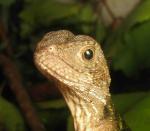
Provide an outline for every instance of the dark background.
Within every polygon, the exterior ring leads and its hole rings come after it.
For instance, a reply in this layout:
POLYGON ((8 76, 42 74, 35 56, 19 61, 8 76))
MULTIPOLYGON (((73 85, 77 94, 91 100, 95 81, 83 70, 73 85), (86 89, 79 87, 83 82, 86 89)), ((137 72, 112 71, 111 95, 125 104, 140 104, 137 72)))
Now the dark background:
POLYGON ((137 4, 133 8, 127 15, 117 16, 109 4, 104 0, 99 0, 95 1, 89 0, 41 0, 0 0, 0 91, 1 95, 0 100, 0 130, 13 131, 33 130, 38 128, 38 123, 42 123, 46 128, 46 130, 51 131, 65 130, 72 131, 72 122, 69 111, 58 90, 53 82, 48 82, 46 78, 41 75, 35 66, 33 60, 33 54, 38 41, 42 38, 44 34, 50 31, 64 29, 70 30, 76 34, 83 34, 90 35, 100 43, 106 57, 110 70, 112 81, 110 90, 113 95, 113 100, 118 111, 124 118, 133 131, 149 130, 150 114, 150 97, 149 93, 150 87, 150 36, 150 0, 144 0, 137 4), (102 6, 106 9, 111 21, 106 20, 102 10, 102 6), (29 113, 34 114, 29 117, 25 114, 29 113))

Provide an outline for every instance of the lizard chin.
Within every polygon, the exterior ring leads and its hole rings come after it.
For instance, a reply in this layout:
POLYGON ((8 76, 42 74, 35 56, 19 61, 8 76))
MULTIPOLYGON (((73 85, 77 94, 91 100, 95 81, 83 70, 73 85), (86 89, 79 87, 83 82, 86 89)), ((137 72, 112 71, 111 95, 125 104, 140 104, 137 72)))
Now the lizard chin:
MULTIPOLYGON (((53 61, 60 62, 60 63, 63 62, 61 59, 57 58, 54 56, 49 55, 49 56, 47 59, 50 61, 44 61, 43 58, 44 55, 40 54, 42 55, 36 55, 35 60, 36 65, 37 67, 41 72, 44 75, 49 79, 54 81, 55 85, 59 88, 63 95, 63 96, 67 98, 68 96, 80 98, 82 100, 88 103, 89 103, 92 101, 97 101, 103 104, 104 105, 106 105, 107 97, 111 97, 109 96, 109 92, 101 90, 100 87, 93 84, 92 85, 92 80, 85 75, 81 76, 82 74, 78 76, 73 75, 69 76, 67 75, 71 72, 73 74, 77 74, 76 72, 72 72, 75 70, 72 70, 69 66, 65 68, 61 67, 62 70, 58 70, 60 69, 56 67, 58 63, 54 63, 53 61), (79 80, 82 79, 83 81, 79 80), (50 63, 52 64, 47 64, 50 63), (87 81, 84 81, 85 80, 87 81)), ((104 82, 100 85, 102 86, 106 86, 104 82)), ((63 66, 63 63, 62 64, 63 66)))
POLYGON ((111 102, 111 97, 109 91, 109 86, 110 80, 109 71, 102 51, 99 44, 95 40, 88 36, 80 35, 75 36, 75 35, 68 31, 60 30, 62 31, 56 31, 48 33, 40 42, 37 47, 34 56, 35 63, 37 67, 41 72, 43 74, 49 79, 53 80, 56 85, 60 90, 64 97, 68 105, 74 119, 75 130, 78 131, 120 131, 122 124, 117 119, 119 118, 115 114, 114 108, 111 102))

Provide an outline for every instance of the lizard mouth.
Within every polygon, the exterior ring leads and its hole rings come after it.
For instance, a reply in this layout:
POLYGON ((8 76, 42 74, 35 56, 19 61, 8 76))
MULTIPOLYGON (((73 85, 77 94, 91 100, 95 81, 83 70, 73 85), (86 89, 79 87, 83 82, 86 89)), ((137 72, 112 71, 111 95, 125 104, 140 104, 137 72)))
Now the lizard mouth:
MULTIPOLYGON (((78 72, 80 71, 74 68, 69 64, 61 58, 58 56, 56 56, 53 54, 46 55, 46 58, 44 54, 40 54, 42 55, 35 55, 35 63, 40 71, 42 71, 40 72, 46 76, 46 77, 51 78, 55 80, 59 81, 67 85, 68 85, 69 82, 69 86, 82 86, 83 84, 86 85, 91 86, 93 85, 89 82, 91 81, 86 81, 80 80, 81 74, 81 72, 78 72)), ((86 77, 85 75, 84 77, 86 77)))
MULTIPOLYGON (((70 91, 70 89, 81 97, 85 95, 82 94, 88 94, 89 91, 84 89, 83 91, 81 88, 77 88, 82 86, 81 85, 81 84, 74 81, 72 81, 59 74, 55 71, 47 67, 45 64, 41 63, 38 65, 37 66, 37 67, 41 73, 47 77, 48 79, 52 80, 56 88, 60 89, 61 92, 65 92, 69 89, 70 91), (46 71, 43 72, 43 70, 45 70, 46 68, 46 71), (70 88, 68 87, 74 87, 72 88, 68 89, 70 88), (68 84, 69 82, 69 86, 68 84), (67 86, 64 86, 65 85, 67 86), (63 91, 64 90, 66 91, 63 91)), ((89 98, 86 98, 85 101, 91 101, 87 99, 89 98)))
MULTIPOLYGON (((53 80, 55 82, 59 83, 63 83, 67 85, 68 85, 69 82, 69 86, 79 85, 81 84, 77 79, 77 77, 73 78, 73 77, 68 76, 70 67, 59 67, 59 68, 57 67, 58 63, 63 63, 58 65, 64 65, 64 61, 63 61, 57 57, 55 56, 49 56, 52 58, 47 58, 50 60, 48 61, 43 59, 41 55, 40 57, 35 57, 35 63, 40 72, 44 75, 49 79, 53 80), (57 61, 57 63, 53 63, 55 62, 53 60, 57 61)), ((67 66, 69 66, 68 64, 67 66)))
POLYGON ((46 76, 46 77, 54 82, 56 86, 57 87, 61 90, 66 90, 65 93, 68 89, 73 92, 74 92, 79 95, 82 99, 83 96, 87 96, 86 97, 85 101, 91 101, 87 99, 89 95, 93 97, 97 97, 95 98, 98 99, 103 103, 106 104, 105 97, 108 94, 106 94, 102 91, 94 92, 96 91, 86 87, 98 88, 97 87, 93 87, 94 85, 88 81, 82 81, 81 82, 80 77, 84 80, 85 78, 84 79, 82 78, 86 76, 79 76, 83 74, 81 74, 75 70, 73 69, 60 58, 56 56, 52 55, 47 55, 45 58, 44 55, 40 55, 35 57, 35 62, 37 67, 42 74, 46 76), (79 74, 78 76, 76 75, 79 74))

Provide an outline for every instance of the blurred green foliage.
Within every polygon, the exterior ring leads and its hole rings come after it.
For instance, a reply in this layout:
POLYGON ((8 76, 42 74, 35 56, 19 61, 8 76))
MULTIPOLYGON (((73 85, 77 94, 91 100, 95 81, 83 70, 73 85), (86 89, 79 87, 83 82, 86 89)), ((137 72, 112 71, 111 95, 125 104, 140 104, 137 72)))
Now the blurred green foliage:
MULTIPOLYGON (((86 34, 95 38, 102 46, 107 57, 112 58, 112 71, 121 71, 126 77, 133 78, 139 75, 140 77, 140 72, 144 70, 148 71, 150 68, 150 57, 149 59, 150 39, 149 35, 150 33, 150 0, 143 0, 133 12, 124 20, 120 26, 114 30, 110 27, 105 26, 99 14, 93 5, 94 2, 90 0, 86 2, 71 0, 26 0, 0 0, 0 19, 4 24, 5 30, 13 50, 13 55, 12 57, 17 65, 23 77, 23 83, 28 87, 32 87, 36 83, 43 81, 44 79, 38 72, 34 66, 32 56, 33 58, 33 52, 37 43, 45 33, 54 30, 67 29, 72 31, 77 34, 86 34)), ((124 117, 130 127, 134 131, 149 130, 150 128, 149 124, 150 120, 150 106, 149 108, 150 95, 143 93, 134 93, 132 94, 122 94, 114 96, 113 97, 115 104, 118 110, 124 117)), ((71 118, 66 107, 66 106, 62 100, 54 101, 48 100, 50 101, 43 101, 36 104, 36 106, 42 119, 48 130, 54 131, 58 130, 58 125, 63 124, 67 124, 62 127, 71 131, 73 127, 72 125, 71 118)), ((16 124, 20 123, 22 129, 18 131, 25 130, 23 121, 16 107, 11 105, 12 103, 6 101, 0 98, 0 122, 4 119, 4 120, 9 131, 14 131, 16 128, 16 124), (1 114, 5 114, 2 118, 1 114), (9 110, 3 110, 4 108, 9 110)), ((4 40, 0 40, 0 51, 4 54, 7 47, 4 40)), ((4 83, 6 83, 6 78, 0 75, 0 86, 4 83)))
POLYGON ((1 97, 0 98, 0 121, 3 121, 3 123, 5 127, 6 130, 9 131, 25 131, 25 126, 24 121, 20 113, 16 108, 15 106, 11 104, 7 101, 1 97))
POLYGON ((11 6, 9 5, 13 4, 14 0, 4 0, 6 1, 1 0, 0 3, 0 5, 5 6, 11 6))
POLYGON ((106 51, 108 55, 112 57, 113 61, 113 66, 115 70, 122 70, 127 76, 136 75, 138 74, 140 70, 147 69, 149 69, 150 68, 150 64, 149 53, 150 46, 149 42, 150 42, 149 36, 150 32, 150 2, 149 0, 145 0, 140 4, 138 8, 133 11, 130 15, 124 22, 121 26, 121 27, 117 29, 114 33, 110 34, 110 35, 106 41, 106 51))

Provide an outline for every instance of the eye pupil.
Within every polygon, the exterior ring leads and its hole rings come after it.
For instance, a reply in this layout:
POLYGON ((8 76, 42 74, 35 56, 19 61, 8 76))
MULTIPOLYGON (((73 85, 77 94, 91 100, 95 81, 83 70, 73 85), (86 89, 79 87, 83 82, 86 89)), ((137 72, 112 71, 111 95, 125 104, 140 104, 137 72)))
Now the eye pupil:
POLYGON ((91 49, 87 49, 84 53, 84 57, 88 60, 92 59, 93 57, 93 51, 91 49))

